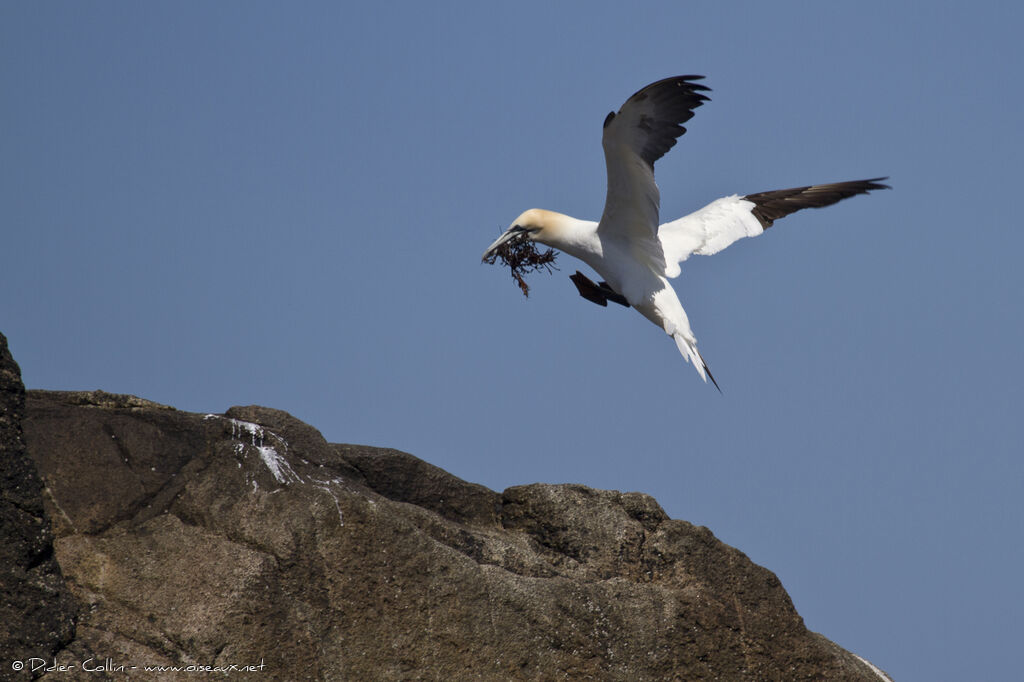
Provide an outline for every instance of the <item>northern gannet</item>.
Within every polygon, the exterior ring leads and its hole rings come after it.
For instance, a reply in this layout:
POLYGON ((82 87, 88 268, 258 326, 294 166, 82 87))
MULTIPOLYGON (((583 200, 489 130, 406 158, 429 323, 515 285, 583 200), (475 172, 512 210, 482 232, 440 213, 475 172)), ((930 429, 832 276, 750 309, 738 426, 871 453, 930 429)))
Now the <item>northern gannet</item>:
POLYGON ((606 201, 600 222, 581 220, 560 213, 536 208, 524 211, 484 253, 485 262, 504 244, 513 240, 534 240, 582 260, 604 279, 598 285, 578 271, 570 277, 583 298, 605 307, 608 301, 632 307, 672 337, 683 357, 692 362, 701 377, 718 385, 700 354, 686 314, 668 279, 680 275, 680 264, 692 254, 713 255, 739 239, 760 235, 777 220, 801 209, 824 207, 855 195, 890 187, 880 183, 885 177, 723 197, 685 217, 661 225, 659 219, 660 192, 654 178, 654 163, 672 148, 686 129, 682 126, 706 100, 709 88, 696 82, 704 77, 691 75, 664 79, 646 86, 627 99, 618 112, 609 113, 604 121, 602 142, 608 177, 606 201))

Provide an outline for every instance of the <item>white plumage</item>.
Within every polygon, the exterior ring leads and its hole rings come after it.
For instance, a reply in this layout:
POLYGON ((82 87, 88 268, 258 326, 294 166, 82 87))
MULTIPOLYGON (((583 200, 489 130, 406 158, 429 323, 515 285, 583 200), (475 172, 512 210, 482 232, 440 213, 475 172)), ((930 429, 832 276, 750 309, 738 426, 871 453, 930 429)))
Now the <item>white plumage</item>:
POLYGON ((602 142, 605 154, 608 182, 606 202, 600 222, 579 220, 553 211, 533 208, 523 213, 484 253, 485 261, 508 241, 527 239, 539 242, 582 260, 605 280, 597 285, 579 272, 570 276, 582 297, 604 306, 609 301, 631 306, 674 338, 681 354, 693 364, 702 378, 716 383, 698 349, 687 315, 668 279, 680 275, 680 264, 692 254, 713 255, 743 237, 758 236, 777 219, 803 208, 827 206, 854 195, 885 188, 879 178, 724 197, 683 218, 660 224, 660 193, 654 178, 654 163, 670 149, 686 129, 681 125, 693 116, 693 110, 708 100, 706 87, 696 82, 701 76, 677 76, 648 85, 629 98, 618 112, 610 113, 605 121, 602 142))

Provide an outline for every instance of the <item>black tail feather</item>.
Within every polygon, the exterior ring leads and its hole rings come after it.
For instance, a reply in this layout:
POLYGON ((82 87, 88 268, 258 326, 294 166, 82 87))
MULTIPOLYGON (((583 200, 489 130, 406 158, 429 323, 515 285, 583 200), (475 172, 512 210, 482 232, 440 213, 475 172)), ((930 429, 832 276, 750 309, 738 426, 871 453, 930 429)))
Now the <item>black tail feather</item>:
POLYGON ((698 350, 697 354, 701 361, 705 372, 712 382, 722 395, 722 390, 715 379, 710 370, 706 362, 698 350))

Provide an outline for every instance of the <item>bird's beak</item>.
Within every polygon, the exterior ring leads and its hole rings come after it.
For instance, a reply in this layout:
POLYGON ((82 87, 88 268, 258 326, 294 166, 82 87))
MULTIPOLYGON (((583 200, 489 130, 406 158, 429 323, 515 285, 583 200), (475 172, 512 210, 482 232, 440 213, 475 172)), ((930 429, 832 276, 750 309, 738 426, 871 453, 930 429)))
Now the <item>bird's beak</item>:
POLYGON ((485 262, 492 257, 499 247, 508 242, 514 239, 522 237, 526 235, 528 230, 515 224, 507 230, 486 249, 482 257, 482 261, 485 262))

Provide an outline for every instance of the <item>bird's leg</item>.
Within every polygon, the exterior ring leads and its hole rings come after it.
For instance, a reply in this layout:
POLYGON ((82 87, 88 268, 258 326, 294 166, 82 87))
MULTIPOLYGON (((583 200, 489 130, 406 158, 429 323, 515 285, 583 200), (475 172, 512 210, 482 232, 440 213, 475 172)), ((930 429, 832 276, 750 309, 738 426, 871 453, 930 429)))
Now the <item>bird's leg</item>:
POLYGON ((626 298, 617 292, 608 285, 607 282, 601 281, 599 287, 606 299, 626 307, 630 307, 626 298))
POLYGON ((596 284, 580 272, 576 271, 575 275, 570 275, 570 278, 576 287, 581 297, 603 307, 607 307, 607 297, 604 291, 596 284))
POLYGON ((600 284, 596 284, 577 270, 570 278, 577 288, 580 295, 584 298, 606 308, 608 300, 629 308, 627 299, 610 287, 604 280, 600 284))

